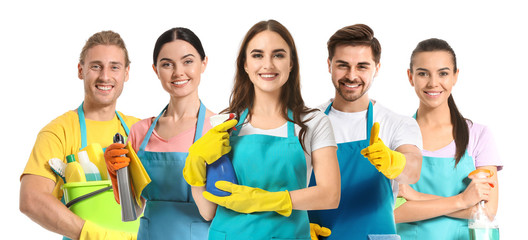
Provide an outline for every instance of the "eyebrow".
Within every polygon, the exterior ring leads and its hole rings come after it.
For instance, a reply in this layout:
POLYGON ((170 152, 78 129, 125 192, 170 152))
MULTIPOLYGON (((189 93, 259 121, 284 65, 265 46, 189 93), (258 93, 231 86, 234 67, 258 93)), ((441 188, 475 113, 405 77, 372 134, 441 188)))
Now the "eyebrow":
MULTIPOLYGON (((448 67, 443 67, 445 68, 438 69, 437 71, 452 70, 448 67)), ((422 68, 418 68, 415 70, 420 71, 430 71, 428 69, 422 68)))
MULTIPOLYGON (((103 62, 99 60, 97 60, 89 62, 89 64, 101 64, 102 66, 103 62)), ((122 65, 124 64, 118 61, 110 61, 110 64, 115 65, 122 65)))
MULTIPOLYGON (((350 64, 350 63, 346 61, 342 60, 336 60, 336 63, 341 64, 351 65, 350 64)), ((371 65, 371 63, 369 62, 361 62, 357 63, 357 65, 371 65)))
MULTIPOLYGON (((252 49, 250 53, 256 52, 261 53, 265 52, 264 51, 260 49, 252 49)), ((286 50, 284 49, 276 49, 272 51, 272 53, 281 52, 286 52, 286 50)))

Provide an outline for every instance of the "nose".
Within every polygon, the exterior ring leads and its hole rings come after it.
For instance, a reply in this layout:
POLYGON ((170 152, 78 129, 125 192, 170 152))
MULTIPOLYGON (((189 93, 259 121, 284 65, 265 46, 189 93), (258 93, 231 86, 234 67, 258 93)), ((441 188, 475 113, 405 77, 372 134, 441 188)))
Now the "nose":
POLYGON ((264 57, 264 61, 263 65, 264 69, 273 69, 274 67, 273 58, 271 57, 266 57, 265 59, 264 57))
POLYGON ((174 65, 173 76, 174 77, 176 78, 184 75, 184 71, 182 66, 180 66, 174 65))
POLYGON ((351 68, 347 71, 346 76, 347 78, 352 81, 358 78, 358 73, 356 69, 355 68, 351 68))
POLYGON ((439 84, 440 80, 438 76, 432 75, 429 80, 427 85, 429 86, 427 87, 435 87, 439 84))
POLYGON ((110 77, 110 73, 109 71, 111 70, 107 67, 103 67, 101 71, 100 72, 99 78, 102 80, 108 80, 110 77))

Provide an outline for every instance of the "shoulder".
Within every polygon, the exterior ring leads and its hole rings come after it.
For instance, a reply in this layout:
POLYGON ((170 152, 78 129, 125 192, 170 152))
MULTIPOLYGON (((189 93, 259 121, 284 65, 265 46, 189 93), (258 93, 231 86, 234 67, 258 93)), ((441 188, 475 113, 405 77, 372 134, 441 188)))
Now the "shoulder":
POLYGON ((328 116, 321 111, 321 110, 317 108, 307 113, 301 114, 301 121, 303 121, 309 128, 312 127, 319 125, 322 121, 323 122, 329 121, 328 116))
POLYGON ((318 109, 324 113, 324 112, 333 101, 334 99, 332 98, 322 104, 316 107, 318 109))
POLYGON ((142 132, 146 132, 152 123, 154 118, 155 117, 152 117, 144 119, 138 121, 132 125, 131 130, 131 132, 137 133, 142 132))
POLYGON ((53 132, 64 131, 68 129, 76 128, 80 128, 79 125, 78 115, 76 111, 71 110, 56 118, 46 125, 41 131, 42 132, 53 132))
POLYGON ((394 125, 395 127, 402 126, 410 126, 414 127, 419 128, 419 127, 415 119, 410 116, 406 116, 395 112, 387 108, 381 104, 377 102, 374 106, 374 115, 375 121, 379 121, 381 125, 382 124, 384 123, 387 125, 394 125))
POLYGON ((140 119, 136 117, 131 116, 123 114, 123 113, 118 111, 119 114, 123 119, 128 126, 131 126, 139 121, 140 121, 140 119))

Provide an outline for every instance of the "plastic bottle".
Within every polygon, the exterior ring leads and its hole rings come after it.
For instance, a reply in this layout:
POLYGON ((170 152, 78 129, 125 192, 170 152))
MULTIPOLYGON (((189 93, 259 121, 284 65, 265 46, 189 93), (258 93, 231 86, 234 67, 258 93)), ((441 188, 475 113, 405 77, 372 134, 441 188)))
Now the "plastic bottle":
MULTIPOLYGON (((470 240, 499 240, 499 228, 497 223, 494 218, 494 220, 490 220, 487 214, 486 206, 484 201, 482 201, 477 204, 476 209, 472 212, 471 217, 468 221, 469 235, 470 233, 470 240)), ((493 176, 492 172, 486 169, 477 169, 470 173, 469 176, 475 175, 476 178, 489 178, 493 176)))
POLYGON ((76 182, 86 182, 86 178, 82 167, 79 163, 75 161, 75 158, 73 154, 66 156, 67 162, 67 164, 65 170, 65 178, 67 183, 76 182))
MULTIPOLYGON (((212 194, 218 196, 228 196, 232 194, 230 193, 216 188, 215 183, 218 181, 226 181, 238 184, 234 168, 230 159, 227 154, 221 157, 213 163, 206 166, 206 190, 212 194)), ((225 121, 232 119, 236 117, 236 115, 231 113, 232 114, 222 114, 216 115, 210 118, 211 124, 213 127, 225 121)))
POLYGON ((101 180, 101 176, 97 167, 96 165, 91 162, 86 151, 80 151, 79 153, 78 151, 79 162, 83 169, 86 176, 86 180, 89 181, 99 181, 101 180))

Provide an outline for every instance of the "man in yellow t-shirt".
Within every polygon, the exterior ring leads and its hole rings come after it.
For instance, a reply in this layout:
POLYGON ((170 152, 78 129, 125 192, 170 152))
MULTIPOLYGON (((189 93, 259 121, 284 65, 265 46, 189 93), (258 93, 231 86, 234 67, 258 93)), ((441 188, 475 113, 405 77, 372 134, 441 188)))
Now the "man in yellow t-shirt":
POLYGON ((67 155, 74 154, 87 145, 93 143, 98 143, 104 148, 111 144, 114 134, 118 132, 126 136, 130 126, 140 119, 127 116, 115 110, 117 101, 129 76, 130 63, 126 47, 120 35, 111 31, 104 31, 92 35, 87 41, 81 52, 78 67, 78 78, 84 81, 84 101, 79 108, 67 112, 52 121, 39 132, 37 139, 21 178, 20 201, 20 210, 38 224, 51 231, 73 239, 132 239, 136 237, 131 234, 106 230, 89 221, 85 221, 72 212, 61 202, 62 194, 60 187, 63 183, 62 179, 52 172, 48 163, 49 159, 54 158, 65 160, 67 155))

